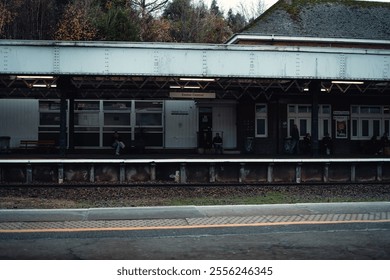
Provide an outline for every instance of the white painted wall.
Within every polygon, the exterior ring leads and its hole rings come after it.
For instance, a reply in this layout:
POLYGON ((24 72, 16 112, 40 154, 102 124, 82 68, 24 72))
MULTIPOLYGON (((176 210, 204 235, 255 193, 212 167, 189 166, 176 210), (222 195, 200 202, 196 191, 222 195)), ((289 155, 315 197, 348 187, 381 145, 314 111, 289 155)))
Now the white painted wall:
POLYGON ((214 137, 216 132, 223 132, 222 137, 223 135, 223 147, 228 149, 232 149, 236 148, 237 144, 236 133, 236 109, 235 104, 225 104, 218 106, 213 106, 213 127, 214 137))
POLYGON ((11 148, 15 147, 19 147, 20 140, 38 140, 39 112, 39 104, 38 100, 32 99, 0 99, 0 136, 10 136, 11 140, 10 144, 11 148))
POLYGON ((197 148, 197 118, 198 118, 196 105, 194 101, 183 101, 176 100, 172 101, 165 101, 165 148, 197 148))

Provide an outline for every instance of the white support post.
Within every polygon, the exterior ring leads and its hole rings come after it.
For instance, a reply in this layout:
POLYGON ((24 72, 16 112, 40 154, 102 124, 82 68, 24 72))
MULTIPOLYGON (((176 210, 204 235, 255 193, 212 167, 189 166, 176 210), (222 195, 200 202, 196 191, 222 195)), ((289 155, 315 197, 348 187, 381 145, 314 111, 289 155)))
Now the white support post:
POLYGON ((180 166, 180 183, 184 184, 187 183, 186 168, 186 163, 181 163, 180 166))
POLYGON ((95 182, 95 168, 94 164, 91 164, 90 169, 90 182, 93 183, 95 182))
POLYGON ((31 164, 27 164, 26 169, 26 182, 27 184, 31 184, 33 181, 32 170, 32 166, 31 164))
POLYGON ((356 164, 353 163, 351 166, 351 174, 350 178, 351 182, 356 182, 356 164))
POLYGON ((63 184, 64 182, 64 167, 62 163, 58 165, 58 182, 59 184, 63 184))
POLYGON ((120 168, 119 172, 120 170, 119 177, 120 183, 124 183, 125 182, 126 174, 125 164, 124 163, 120 163, 120 168))
POLYGON ((245 182, 246 176, 245 167, 245 163, 240 163, 239 179, 239 181, 240 183, 245 182))
POLYGON ((210 183, 214 183, 216 181, 215 168, 215 163, 210 163, 209 170, 209 179, 210 183))
POLYGON ((383 173, 382 164, 378 163, 377 168, 377 176, 376 180, 379 182, 382 182, 383 173))
POLYGON ((156 181, 156 165, 155 163, 151 163, 150 166, 150 177, 151 181, 156 181))
POLYGON ((297 180, 295 180, 297 184, 300 184, 301 182, 301 175, 302 165, 303 164, 299 163, 296 165, 295 172, 295 179, 297 180))
POLYGON ((272 183, 273 181, 273 169, 274 165, 275 164, 272 163, 268 164, 267 175, 267 181, 268 183, 272 183))
POLYGON ((330 164, 329 163, 325 163, 324 168, 323 178, 323 182, 325 183, 329 182, 329 168, 330 164))

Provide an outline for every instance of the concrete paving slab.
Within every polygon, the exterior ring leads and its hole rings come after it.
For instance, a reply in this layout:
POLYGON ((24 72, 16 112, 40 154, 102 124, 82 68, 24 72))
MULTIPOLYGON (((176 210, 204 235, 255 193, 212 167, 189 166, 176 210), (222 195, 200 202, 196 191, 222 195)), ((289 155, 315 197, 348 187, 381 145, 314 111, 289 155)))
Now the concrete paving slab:
POLYGON ((126 220, 149 219, 176 219, 192 217, 203 217, 205 216, 198 207, 194 206, 179 206, 175 207, 143 207, 121 208, 98 208, 88 209, 88 220, 126 220))
POLYGON ((194 227, 203 226, 272 224, 297 223, 328 223, 374 221, 390 222, 390 202, 375 202, 373 203, 338 203, 316 204, 268 205, 202 206, 158 207, 110 208, 35 210, 0 210, 0 232, 24 231, 77 230, 131 229, 142 228, 166 228, 190 226, 194 227))

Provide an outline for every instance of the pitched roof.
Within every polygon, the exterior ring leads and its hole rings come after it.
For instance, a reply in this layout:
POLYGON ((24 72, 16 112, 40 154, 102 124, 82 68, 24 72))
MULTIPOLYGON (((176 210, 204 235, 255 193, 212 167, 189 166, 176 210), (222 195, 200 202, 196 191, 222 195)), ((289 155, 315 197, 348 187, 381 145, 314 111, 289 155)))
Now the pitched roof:
POLYGON ((244 29, 240 34, 269 35, 304 37, 340 38, 361 39, 390 40, 390 3, 380 2, 368 2, 348 0, 280 0, 274 5, 244 29))

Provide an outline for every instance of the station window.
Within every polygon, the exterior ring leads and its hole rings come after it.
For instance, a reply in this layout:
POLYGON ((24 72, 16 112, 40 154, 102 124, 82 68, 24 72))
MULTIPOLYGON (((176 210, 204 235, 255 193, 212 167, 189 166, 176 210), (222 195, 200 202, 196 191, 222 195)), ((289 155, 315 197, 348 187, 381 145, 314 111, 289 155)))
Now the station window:
POLYGON ((39 129, 38 127, 39 133, 39 139, 59 139, 60 113, 60 100, 40 100, 39 103, 39 129))
MULTIPOLYGON (((112 144, 112 136, 116 130, 119 132, 123 141, 129 145, 132 140, 142 141, 145 146, 156 147, 162 147, 164 130, 163 123, 163 114, 164 106, 162 101, 141 101, 127 100, 123 101, 119 100, 101 100, 97 101, 93 100, 74 100, 74 143, 76 147, 110 147, 112 144)), ((40 123, 39 128, 39 137, 43 139, 58 139, 59 135, 60 117, 60 100, 41 100, 39 103, 40 123)), ((66 119, 69 120, 69 114, 66 119)))
POLYGON ((389 106, 373 106, 361 105, 363 106, 356 105, 352 105, 351 108, 351 124, 352 128, 351 133, 351 139, 356 140, 369 140, 373 136, 381 137, 384 132, 389 132, 390 128, 390 121, 389 106))
MULTIPOLYGON (((288 107, 288 131, 290 132, 293 125, 297 124, 301 137, 305 137, 306 133, 311 133, 311 113, 312 109, 311 105, 305 104, 289 104, 288 107)), ((319 117, 318 137, 321 139, 327 134, 331 135, 331 106, 327 104, 319 105, 318 111, 319 117)))
POLYGON ((268 122, 267 115, 268 111, 267 104, 256 104, 255 108, 256 108, 256 133, 256 137, 267 137, 268 135, 268 122))
POLYGON ((132 129, 131 124, 132 118, 131 114, 132 110, 132 101, 103 101, 103 146, 107 147, 112 145, 112 141, 113 134, 117 131, 120 135, 122 141, 128 145, 130 143, 132 135, 132 129))
POLYGON ((75 146, 88 147, 96 147, 100 146, 100 117, 99 119, 100 111, 100 101, 92 101, 78 100, 74 102, 74 123, 75 127, 74 134, 74 142, 75 146))
POLYGON ((163 111, 164 109, 162 101, 135 101, 135 130, 134 140, 144 143, 145 146, 162 147, 163 145, 163 111))
POLYGON ((160 126, 162 125, 162 121, 163 103, 161 102, 150 102, 138 101, 135 106, 136 114, 136 125, 141 127, 146 126, 160 126))

